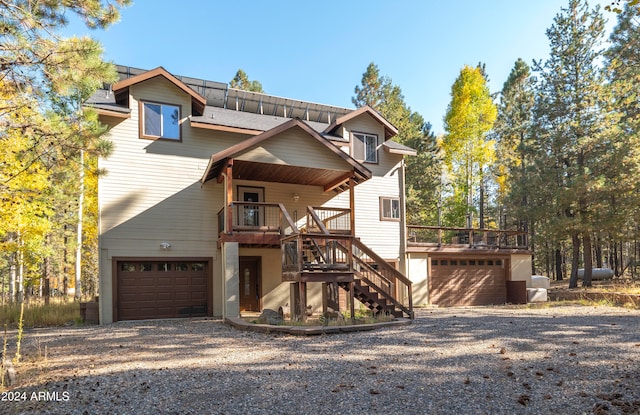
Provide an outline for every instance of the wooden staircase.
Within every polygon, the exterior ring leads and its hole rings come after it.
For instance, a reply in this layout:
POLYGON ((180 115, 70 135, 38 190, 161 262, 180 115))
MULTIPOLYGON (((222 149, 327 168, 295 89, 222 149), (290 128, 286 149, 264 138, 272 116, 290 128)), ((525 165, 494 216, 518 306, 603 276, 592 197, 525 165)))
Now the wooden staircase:
MULTIPOLYGON (((372 288, 360 279, 354 279, 354 295, 357 300, 368 308, 375 314, 383 314, 392 315, 395 317, 404 317, 403 311, 396 308, 395 305, 395 300, 388 303, 386 298, 382 297, 380 292, 372 288)), ((350 291, 349 284, 343 283, 338 283, 339 286, 348 292, 350 291)), ((409 315, 410 318, 413 315, 409 315)))
MULTIPOLYGON (((333 233, 326 224, 336 220, 337 214, 322 220, 314 208, 308 207, 308 225, 303 230, 282 240, 283 263, 283 280, 294 282, 323 282, 335 284, 350 293, 353 288, 353 297, 377 314, 381 313, 396 316, 414 318, 412 299, 411 282, 406 277, 351 234, 345 234, 344 229, 333 233)), ((339 307, 334 303, 328 305, 336 311, 339 307)))

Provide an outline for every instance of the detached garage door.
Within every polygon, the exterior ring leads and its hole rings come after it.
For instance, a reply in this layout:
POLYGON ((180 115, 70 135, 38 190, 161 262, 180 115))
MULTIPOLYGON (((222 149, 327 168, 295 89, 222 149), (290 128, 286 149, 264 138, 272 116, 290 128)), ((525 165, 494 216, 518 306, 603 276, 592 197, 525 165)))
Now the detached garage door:
POLYGON ((207 316, 210 301, 207 294, 209 289, 209 261, 182 261, 173 259, 169 261, 117 261, 117 296, 116 300, 117 314, 117 320, 126 320, 207 316))
POLYGON ((506 302, 506 283, 505 260, 501 258, 481 258, 467 259, 443 258, 432 258, 430 264, 429 287, 429 298, 431 304, 442 306, 457 306, 503 304, 506 302))

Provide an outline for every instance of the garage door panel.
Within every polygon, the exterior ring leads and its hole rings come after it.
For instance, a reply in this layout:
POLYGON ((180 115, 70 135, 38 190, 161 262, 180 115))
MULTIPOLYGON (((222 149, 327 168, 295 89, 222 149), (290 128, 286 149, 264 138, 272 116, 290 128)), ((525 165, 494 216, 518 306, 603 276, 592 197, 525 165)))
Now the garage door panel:
POLYGON ((208 311, 208 267, 206 261, 191 261, 171 260, 169 261, 127 261, 119 262, 117 268, 117 303, 119 320, 206 316, 208 311))
POLYGON ((193 300, 202 301, 206 300, 205 294, 204 292, 200 293, 197 292, 193 292, 191 295, 191 299, 193 300))
POLYGON ((430 303, 443 306, 501 304, 506 302, 506 278, 504 266, 504 259, 498 258, 468 259, 432 258, 429 279, 429 293, 430 303))

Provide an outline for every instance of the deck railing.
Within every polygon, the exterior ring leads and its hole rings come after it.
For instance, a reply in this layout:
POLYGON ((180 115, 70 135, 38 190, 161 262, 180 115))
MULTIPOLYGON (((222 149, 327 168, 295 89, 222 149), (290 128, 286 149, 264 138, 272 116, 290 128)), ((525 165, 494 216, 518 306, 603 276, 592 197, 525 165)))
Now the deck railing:
POLYGON ((432 246, 459 245, 472 246, 478 248, 486 247, 491 248, 528 249, 527 231, 497 230, 491 229, 465 228, 407 225, 408 246, 432 246))
POLYGON ((221 209, 218 213, 218 229, 219 233, 225 232, 229 233, 236 232, 258 232, 280 234, 283 236, 294 234, 299 232, 283 204, 277 203, 249 202, 242 202, 234 201, 228 206, 221 209))
POLYGON ((350 209, 342 208, 316 207, 308 207, 307 210, 306 231, 310 233, 327 233, 352 234, 351 223, 351 213, 350 209))
POLYGON ((327 272, 338 271, 347 272, 353 269, 353 265, 351 251, 352 237, 345 235, 328 235, 318 234, 300 233, 284 237, 281 241, 282 254, 283 274, 295 274, 304 271, 318 271, 327 272))

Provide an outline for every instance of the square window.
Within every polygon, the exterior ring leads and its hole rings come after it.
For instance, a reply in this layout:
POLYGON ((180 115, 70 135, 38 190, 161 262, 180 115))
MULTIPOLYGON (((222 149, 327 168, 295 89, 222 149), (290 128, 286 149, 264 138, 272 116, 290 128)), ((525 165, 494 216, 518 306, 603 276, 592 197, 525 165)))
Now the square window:
POLYGON ((381 220, 400 221, 400 202, 399 198, 387 197, 380 197, 380 213, 381 220))
POLYGON ((356 160, 371 163, 377 163, 378 161, 377 154, 378 156, 378 138, 376 135, 357 133, 353 133, 353 156, 356 160))
POLYGON ((143 138, 156 138, 176 140, 181 140, 180 124, 181 114, 180 106, 175 105, 145 102, 141 102, 141 132, 140 136, 143 138))

